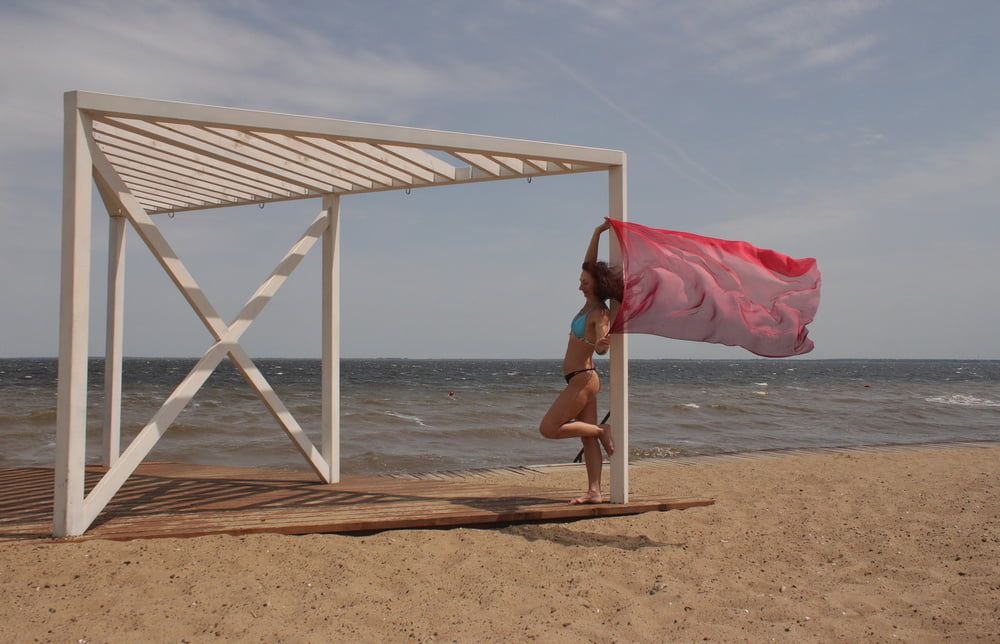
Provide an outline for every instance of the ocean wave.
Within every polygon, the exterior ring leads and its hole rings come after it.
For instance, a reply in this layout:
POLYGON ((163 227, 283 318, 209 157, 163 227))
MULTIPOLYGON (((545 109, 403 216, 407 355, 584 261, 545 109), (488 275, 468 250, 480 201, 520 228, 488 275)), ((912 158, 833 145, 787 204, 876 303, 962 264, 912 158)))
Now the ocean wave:
POLYGON ((636 448, 630 450, 630 456, 634 458, 659 458, 676 457, 684 454, 683 450, 673 447, 658 446, 649 448, 636 448))
POLYGON ((680 407, 685 408, 700 409, 700 405, 699 405, 695 403, 687 403, 680 405, 680 407))
POLYGON ((384 414, 404 420, 412 422, 422 427, 428 427, 419 417, 410 415, 402 414, 392 411, 385 411, 384 414))
POLYGON ((519 427, 503 426, 496 427, 460 428, 447 433, 459 435, 466 438, 503 438, 507 437, 520 438, 535 438, 536 433, 532 427, 530 432, 526 426, 519 427))
POLYGON ((709 405, 709 407, 716 411, 731 412, 742 413, 746 413, 749 411, 744 407, 734 404, 720 403, 709 405))
POLYGON ((22 414, 15 411, 14 413, 0 415, 0 428, 10 422, 19 423, 24 423, 32 425, 50 425, 55 423, 56 419, 56 408, 51 408, 33 410, 22 414))
POLYGON ((974 396, 962 394, 954 394, 949 396, 938 396, 925 398, 926 402, 964 406, 973 407, 1000 407, 1000 401, 979 398, 974 396))

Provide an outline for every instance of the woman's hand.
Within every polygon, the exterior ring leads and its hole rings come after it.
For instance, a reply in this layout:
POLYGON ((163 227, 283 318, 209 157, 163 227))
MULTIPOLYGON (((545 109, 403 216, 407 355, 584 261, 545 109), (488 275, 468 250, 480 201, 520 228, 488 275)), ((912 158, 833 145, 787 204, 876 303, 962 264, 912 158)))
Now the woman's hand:
POLYGON ((600 355, 603 355, 607 353, 610 347, 610 339, 606 336, 596 341, 594 345, 596 353, 600 355))
POLYGON ((595 234, 600 234, 610 229, 610 223, 606 218, 605 221, 595 228, 595 234))

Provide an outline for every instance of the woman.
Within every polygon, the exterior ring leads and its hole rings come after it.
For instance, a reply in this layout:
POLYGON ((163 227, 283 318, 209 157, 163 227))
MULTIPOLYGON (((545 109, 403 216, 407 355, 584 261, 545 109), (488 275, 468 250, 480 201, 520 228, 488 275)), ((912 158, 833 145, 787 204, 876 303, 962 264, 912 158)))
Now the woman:
POLYGON ((587 492, 583 496, 570 500, 570 504, 601 503, 602 445, 609 456, 614 452, 610 426, 597 424, 597 395, 600 389, 600 379, 595 369, 592 357, 595 350, 601 356, 608 351, 609 343, 607 336, 612 315, 605 301, 611 299, 616 309, 622 297, 623 284, 621 275, 604 262, 596 261, 600 235, 610 227, 607 221, 595 229, 583 263, 579 289, 587 301, 571 322, 569 338, 563 363, 563 372, 567 385, 545 415, 538 428, 543 437, 554 439, 580 437, 583 443, 588 482, 587 492))

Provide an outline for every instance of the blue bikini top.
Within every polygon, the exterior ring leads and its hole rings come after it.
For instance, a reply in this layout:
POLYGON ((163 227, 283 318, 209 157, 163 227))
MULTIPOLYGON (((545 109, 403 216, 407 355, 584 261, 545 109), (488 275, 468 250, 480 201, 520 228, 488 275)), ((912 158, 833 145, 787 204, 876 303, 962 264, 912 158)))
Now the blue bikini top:
POLYGON ((582 311, 573 318, 571 322, 571 333, 579 339, 583 340, 585 335, 586 327, 586 321, 589 314, 593 307, 591 307, 582 311))

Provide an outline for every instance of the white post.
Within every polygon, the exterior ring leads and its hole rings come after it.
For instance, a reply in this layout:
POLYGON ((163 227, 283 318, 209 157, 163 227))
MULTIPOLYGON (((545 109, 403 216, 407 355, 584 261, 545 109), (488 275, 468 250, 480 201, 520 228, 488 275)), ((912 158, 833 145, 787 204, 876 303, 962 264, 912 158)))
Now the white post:
POLYGON ((110 204, 106 202, 109 212, 107 316, 104 392, 104 415, 102 449, 102 464, 109 467, 115 463, 120 453, 120 437, 122 382, 123 324, 125 238, 126 218, 112 211, 110 204))
POLYGON ((64 135, 62 240, 57 398, 55 483, 54 490, 54 535, 58 537, 82 534, 87 527, 81 523, 83 518, 87 409, 89 300, 91 233, 91 185, 92 163, 82 119, 77 109, 77 91, 64 94, 64 135))
POLYGON ((330 467, 329 483, 340 481, 340 254, 339 250, 340 196, 329 194, 323 197, 323 207, 327 215, 328 225, 323 235, 322 286, 322 402, 321 429, 322 433, 321 454, 330 467))
MULTIPOLYGON (((628 436, 628 334, 613 334, 610 348, 611 384, 610 402, 612 431, 616 450, 611 459, 611 503, 627 503, 629 495, 628 464, 629 443, 628 436)), ((627 182, 626 161, 623 154, 622 165, 609 168, 609 212, 611 218, 627 222, 627 182)), ((613 265, 621 266, 622 254, 616 237, 613 233, 610 237, 610 260, 613 265)))

